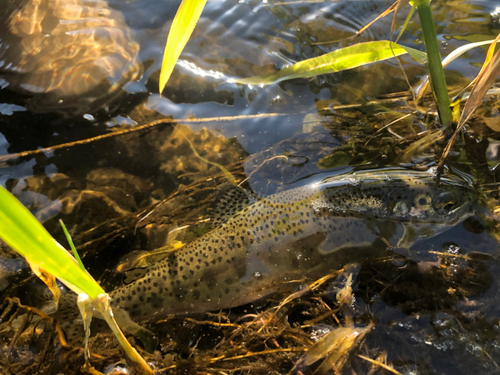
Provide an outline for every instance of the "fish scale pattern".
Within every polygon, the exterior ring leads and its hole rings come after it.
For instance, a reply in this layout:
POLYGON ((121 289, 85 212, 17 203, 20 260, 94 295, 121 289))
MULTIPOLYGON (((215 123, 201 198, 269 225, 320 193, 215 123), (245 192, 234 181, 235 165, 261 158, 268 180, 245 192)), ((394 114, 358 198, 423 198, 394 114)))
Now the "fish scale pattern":
MULTIPOLYGON (((424 228, 423 233, 437 233, 444 228, 450 227, 471 214, 473 191, 466 183, 436 186, 430 178, 425 184, 421 180, 401 177, 389 183, 383 179, 373 181, 369 180, 327 183, 294 189, 258 200, 244 209, 239 201, 231 203, 237 208, 225 207, 230 212, 238 212, 235 216, 205 235, 173 253, 164 261, 152 267, 144 277, 131 284, 112 292, 113 305, 130 313, 131 317, 139 320, 163 313, 185 313, 195 311, 204 311, 240 305, 272 292, 279 283, 292 279, 298 273, 305 276, 325 263, 341 267, 330 262, 328 257, 340 248, 369 245, 382 235, 383 229, 377 229, 387 222, 409 222, 416 228, 424 228), (433 203, 444 194, 449 194, 455 203, 455 209, 447 212, 438 211, 433 203), (402 204, 409 208, 407 217, 400 217, 402 204), (409 212, 421 213, 412 217, 409 212)), ((389 243, 396 246, 405 230, 396 231, 394 223, 384 236, 389 243)), ((230 201, 226 199, 224 205, 231 205, 230 201)))
MULTIPOLYGON (((166 259, 150 267, 143 277, 110 293, 113 309, 120 325, 127 326, 130 317, 136 322, 152 318, 159 318, 168 314, 200 312, 242 305, 297 284, 306 277, 318 277, 355 260, 356 249, 395 246, 401 243, 409 246, 418 241, 447 230, 472 215, 476 197, 473 189, 466 181, 454 176, 443 177, 437 186, 433 173, 398 171, 389 175, 385 172, 367 172, 347 179, 341 176, 319 183, 289 190, 250 202, 241 192, 223 195, 225 210, 234 213, 234 217, 214 220, 219 226, 187 245, 169 253, 166 259), (409 233, 412 237, 404 238, 409 233), (238 201, 238 197, 246 202, 238 201)), ((60 314, 76 337, 71 310, 63 308, 60 314)))

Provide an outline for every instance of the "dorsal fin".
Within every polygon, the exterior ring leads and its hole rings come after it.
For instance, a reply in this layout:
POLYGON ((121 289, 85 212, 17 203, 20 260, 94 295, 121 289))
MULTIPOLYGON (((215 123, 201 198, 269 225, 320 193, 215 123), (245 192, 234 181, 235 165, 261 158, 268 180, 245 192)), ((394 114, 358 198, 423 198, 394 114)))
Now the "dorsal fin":
POLYGON ((230 184, 224 184, 219 187, 216 199, 214 203, 212 212, 211 213, 211 220, 213 229, 221 227, 225 223, 232 218, 236 216, 244 209, 255 202, 256 200, 249 192, 238 186, 230 184))

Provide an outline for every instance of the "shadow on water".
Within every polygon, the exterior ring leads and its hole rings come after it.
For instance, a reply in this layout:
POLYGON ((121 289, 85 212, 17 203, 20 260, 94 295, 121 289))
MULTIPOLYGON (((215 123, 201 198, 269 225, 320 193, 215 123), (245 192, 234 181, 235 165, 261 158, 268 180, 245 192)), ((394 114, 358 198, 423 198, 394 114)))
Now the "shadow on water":
MULTIPOLYGON (((56 62, 70 50, 64 40, 47 39, 45 43, 60 46, 62 52, 43 55, 64 72, 66 80, 39 73, 41 61, 29 54, 26 28, 18 27, 17 35, 3 26, 1 30, 0 65, 0 181, 25 204, 59 242, 66 243, 58 221, 63 218, 87 267, 108 292, 145 275, 145 270, 212 229, 214 201, 232 178, 257 199, 319 182, 325 178, 355 171, 400 166, 413 170, 426 170, 433 166, 446 140, 407 156, 406 148, 434 130, 433 116, 415 112, 404 76, 395 60, 342 73, 289 81, 265 87, 245 87, 227 83, 227 77, 267 73, 302 59, 317 56, 349 43, 346 39, 391 4, 387 1, 369 1, 321 3, 210 2, 162 97, 156 91, 163 41, 177 5, 138 0, 124 3, 112 1, 99 3, 100 17, 117 15, 110 28, 102 17, 88 36, 71 42, 84 44, 82 64, 56 62), (112 57, 105 44, 131 38, 114 63, 125 62, 125 54, 135 54, 129 67, 111 65, 111 72, 126 70, 126 78, 113 74, 87 82, 74 93, 79 66, 84 66, 93 48, 112 57), (19 158, 15 153, 43 148, 48 149, 19 158), (15 52, 4 52, 7 44, 23 46, 15 52), (72 142, 106 135, 89 143, 77 144, 72 142), (138 127, 156 120, 156 125, 142 129, 138 127), (334 40, 334 44, 314 44, 334 40)), ((336 265, 280 286, 275 293, 231 309, 167 316, 145 322, 146 327, 156 333, 161 342, 154 355, 143 353, 163 373, 361 373, 430 373, 467 374, 480 369, 486 374, 500 371, 498 227, 491 213, 498 205, 498 134, 493 123, 499 119, 498 97, 487 98, 447 161, 450 170, 473 176, 482 209, 466 220, 407 249, 388 246, 380 237, 370 246, 347 247, 339 251, 336 265)), ((0 368, 2 373, 35 374, 82 373, 83 353, 79 343, 61 341, 57 324, 50 318, 51 298, 24 261, 3 245, 0 254, 0 368)), ((435 13, 444 54, 468 42, 493 38, 498 32, 494 6, 485 0, 437 3, 435 13)), ((96 322, 92 343, 92 365, 106 373, 126 368, 124 357, 111 335, 96 322)), ((447 80, 453 89, 466 83, 476 74, 486 51, 478 48, 450 65, 447 80)), ((379 22, 357 41, 389 38, 390 19, 379 22)), ((424 73, 424 69, 407 58, 401 61, 412 86, 424 73)), ((418 21, 412 21, 403 43, 422 49, 418 21)), ((61 24, 56 8, 48 9, 39 27, 54 30, 61 24)), ((7 19, 25 1, 6 9, 0 19, 7 19)))

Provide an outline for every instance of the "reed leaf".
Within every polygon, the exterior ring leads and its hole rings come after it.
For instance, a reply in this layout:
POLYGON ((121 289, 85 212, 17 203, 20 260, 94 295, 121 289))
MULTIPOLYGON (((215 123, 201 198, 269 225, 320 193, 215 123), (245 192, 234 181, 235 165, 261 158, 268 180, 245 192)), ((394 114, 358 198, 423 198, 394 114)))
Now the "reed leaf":
MULTIPOLYGON (((500 42, 500 40, 486 40, 481 42, 469 43, 464 45, 458 48, 453 51, 447 56, 442 60, 442 64, 443 68, 445 67, 465 53, 471 49, 485 45, 500 42)), ((427 91, 429 87, 429 80, 427 75, 418 89, 417 102, 421 102, 420 101, 427 91)), ((484 67, 486 64, 492 57, 492 53, 490 57, 489 52, 488 52, 484 67)), ((475 78, 463 91, 468 87, 475 83, 475 78)))
POLYGON ((425 53, 388 41, 371 41, 373 42, 360 43, 334 51, 318 57, 312 58, 298 62, 279 71, 274 73, 246 78, 237 78, 233 80, 238 83, 256 85, 263 84, 270 84, 290 79, 310 77, 325 74, 332 73, 354 68, 409 53, 413 58, 422 63, 425 61, 426 57, 425 53))
POLYGON ((159 90, 160 94, 164 89, 173 71, 175 65, 181 53, 188 41, 201 15, 207 0, 183 0, 179 7, 172 24, 167 40, 163 56, 162 64, 159 81, 159 90))
POLYGON ((490 58, 490 52, 493 53, 496 43, 500 38, 500 34, 491 46, 485 62, 479 74, 475 79, 475 83, 466 102, 456 129, 444 150, 438 166, 439 170, 442 170, 447 157, 461 129, 479 105, 489 89, 500 74, 500 50, 496 52, 494 56, 490 58))
POLYGON ((464 125, 481 102, 488 90, 500 75, 500 50, 498 50, 493 57, 480 72, 472 89, 462 112, 458 127, 459 128, 464 125))
MULTIPOLYGON (((150 367, 125 338, 113 317, 109 301, 109 297, 100 286, 84 268, 53 238, 36 218, 9 192, 0 185, 0 237, 16 251, 25 257, 30 264, 37 272, 42 270, 56 277, 86 301, 82 302, 90 312, 89 321, 93 311, 98 310, 106 321, 119 341, 133 365, 141 374, 154 374, 150 367)), ((88 358, 88 343, 85 339, 85 349, 86 361, 88 358)), ((85 336, 88 337, 88 330, 85 336)))
POLYGON ((445 128, 451 124, 452 120, 452 116, 446 82, 439 49, 438 42, 431 10, 429 0, 418 0, 417 5, 417 9, 420 21, 422 27, 423 37, 428 58, 427 67, 431 82, 432 89, 437 106, 440 119, 442 124, 445 128))
POLYGON ((10 193, 4 188, 0 186, 0 237, 11 247, 26 258, 31 264, 35 264, 43 270, 55 276, 65 284, 77 294, 84 293, 93 299, 104 292, 97 282, 84 270, 80 268, 77 261, 54 239, 34 216, 10 193))

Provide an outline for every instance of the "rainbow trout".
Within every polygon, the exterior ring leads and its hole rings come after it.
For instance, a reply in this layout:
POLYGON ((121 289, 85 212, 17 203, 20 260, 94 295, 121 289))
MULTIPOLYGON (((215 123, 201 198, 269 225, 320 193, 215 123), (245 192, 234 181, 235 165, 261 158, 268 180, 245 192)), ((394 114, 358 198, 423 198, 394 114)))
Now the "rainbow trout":
POLYGON ((422 172, 397 169, 355 173, 327 178, 318 183, 275 194, 265 198, 254 199, 239 187, 224 188, 214 209, 214 229, 198 239, 171 253, 161 262, 151 266, 143 277, 110 293, 113 309, 120 323, 126 325, 129 317, 136 321, 173 313, 190 313, 228 308, 248 303, 278 290, 283 284, 309 276, 318 277, 351 261, 357 248, 369 246, 391 246, 408 248, 416 242, 443 232, 472 215, 475 192, 469 182, 457 176, 444 175, 437 186, 433 171, 422 172), (339 257, 340 252, 349 256, 339 257))

